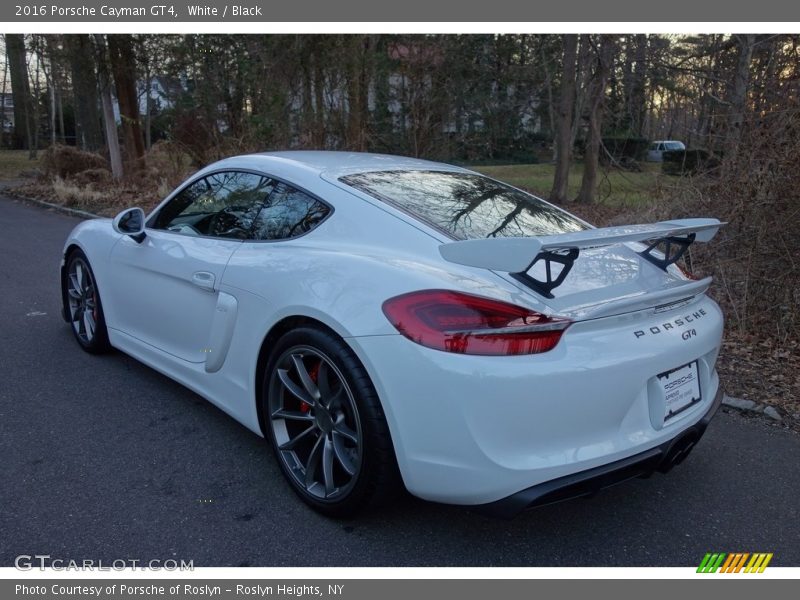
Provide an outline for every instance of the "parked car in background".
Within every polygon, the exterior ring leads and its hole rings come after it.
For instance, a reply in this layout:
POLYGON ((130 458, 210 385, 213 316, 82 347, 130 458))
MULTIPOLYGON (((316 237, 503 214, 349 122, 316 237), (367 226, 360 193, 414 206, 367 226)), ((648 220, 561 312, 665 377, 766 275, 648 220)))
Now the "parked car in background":
POLYGON ((658 141, 653 141, 648 149, 647 160, 651 162, 663 162, 663 152, 668 151, 681 150, 685 150, 686 148, 683 142, 672 140, 662 140, 658 141))

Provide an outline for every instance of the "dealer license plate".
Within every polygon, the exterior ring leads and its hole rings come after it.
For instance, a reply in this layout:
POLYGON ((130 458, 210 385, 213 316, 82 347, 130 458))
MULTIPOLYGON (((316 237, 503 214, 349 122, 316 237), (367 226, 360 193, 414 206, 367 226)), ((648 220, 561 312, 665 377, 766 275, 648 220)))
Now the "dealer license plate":
POLYGON ((666 401, 664 421, 668 420, 701 400, 697 361, 694 361, 688 364, 658 375, 659 383, 663 388, 666 401))

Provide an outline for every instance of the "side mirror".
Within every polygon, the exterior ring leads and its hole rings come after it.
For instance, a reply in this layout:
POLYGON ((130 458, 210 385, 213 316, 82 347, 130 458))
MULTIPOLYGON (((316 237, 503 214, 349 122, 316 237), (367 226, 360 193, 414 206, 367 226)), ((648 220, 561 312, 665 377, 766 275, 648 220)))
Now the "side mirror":
POLYGON ((127 209, 119 213, 114 219, 112 225, 115 232, 129 236, 140 244, 146 238, 145 229, 145 216, 144 211, 140 208, 136 207, 127 209))

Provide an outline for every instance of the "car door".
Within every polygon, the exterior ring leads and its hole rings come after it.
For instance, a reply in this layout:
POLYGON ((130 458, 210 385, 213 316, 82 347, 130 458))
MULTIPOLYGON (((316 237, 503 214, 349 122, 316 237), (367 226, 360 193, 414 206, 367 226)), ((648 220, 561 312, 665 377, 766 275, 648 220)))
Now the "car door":
POLYGON ((219 297, 219 285, 231 255, 251 233, 254 220, 274 185, 268 178, 248 172, 224 171, 200 178, 187 185, 149 219, 145 238, 140 243, 125 235, 112 249, 110 260, 110 284, 106 293, 113 311, 110 326, 185 361, 200 363, 207 359, 209 334, 219 297))

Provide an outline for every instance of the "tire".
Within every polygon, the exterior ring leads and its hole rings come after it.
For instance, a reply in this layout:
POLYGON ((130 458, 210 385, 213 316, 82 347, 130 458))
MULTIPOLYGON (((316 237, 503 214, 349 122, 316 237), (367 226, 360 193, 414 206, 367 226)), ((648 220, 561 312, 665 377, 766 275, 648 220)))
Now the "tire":
POLYGON ((302 327, 286 333, 277 341, 264 374, 261 399, 266 433, 285 478, 304 502, 319 512, 332 517, 345 518, 393 499, 402 488, 388 426, 377 394, 363 366, 346 343, 331 332, 313 327, 302 327))
POLYGON ((66 267, 66 275, 62 281, 63 293, 66 304, 66 314, 71 329, 76 340, 83 350, 93 354, 107 353, 111 348, 109 341, 100 295, 94 274, 84 253, 78 249, 69 254, 66 267))

